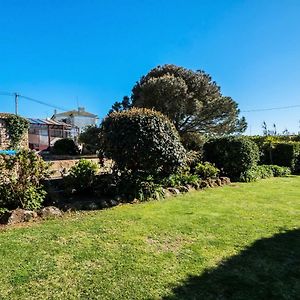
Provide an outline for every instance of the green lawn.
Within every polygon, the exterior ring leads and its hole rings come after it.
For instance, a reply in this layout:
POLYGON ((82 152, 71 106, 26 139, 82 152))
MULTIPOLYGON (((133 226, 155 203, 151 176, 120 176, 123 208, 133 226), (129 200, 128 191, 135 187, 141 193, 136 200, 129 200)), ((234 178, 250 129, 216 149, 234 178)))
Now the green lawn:
POLYGON ((173 198, 140 204, 119 206, 108 210, 73 214, 58 220, 51 220, 8 229, 0 230, 0 299, 257 299, 300 299, 300 177, 290 177, 263 180, 255 183, 239 184, 196 192, 173 198))

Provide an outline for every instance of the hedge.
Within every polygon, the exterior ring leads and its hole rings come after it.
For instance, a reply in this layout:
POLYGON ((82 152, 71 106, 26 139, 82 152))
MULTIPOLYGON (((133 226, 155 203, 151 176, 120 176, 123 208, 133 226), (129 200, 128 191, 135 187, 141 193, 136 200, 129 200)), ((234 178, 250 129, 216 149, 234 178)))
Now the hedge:
POLYGON ((218 168, 221 170, 221 174, 229 177, 233 180, 240 180, 241 175, 248 170, 256 166, 259 160, 259 149, 257 145, 250 139, 246 137, 241 137, 232 136, 228 137, 224 137, 211 140, 204 144, 204 159, 209 162, 213 163, 218 168))

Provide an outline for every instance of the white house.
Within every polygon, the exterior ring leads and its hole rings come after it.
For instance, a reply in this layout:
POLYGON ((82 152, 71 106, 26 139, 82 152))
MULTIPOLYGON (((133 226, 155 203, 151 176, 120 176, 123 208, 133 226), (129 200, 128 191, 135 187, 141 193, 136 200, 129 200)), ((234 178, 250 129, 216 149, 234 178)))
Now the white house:
POLYGON ((78 107, 78 110, 74 110, 61 113, 56 113, 56 110, 53 116, 50 118, 56 121, 60 121, 71 125, 78 130, 80 134, 83 131, 86 126, 95 125, 97 124, 98 116, 94 114, 87 112, 84 107, 78 107))

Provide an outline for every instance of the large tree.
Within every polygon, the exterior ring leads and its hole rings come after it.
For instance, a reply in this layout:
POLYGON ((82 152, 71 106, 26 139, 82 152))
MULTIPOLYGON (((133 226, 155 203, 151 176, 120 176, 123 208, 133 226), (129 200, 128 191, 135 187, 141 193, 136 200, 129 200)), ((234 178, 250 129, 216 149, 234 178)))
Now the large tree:
POLYGON ((166 115, 170 118, 181 135, 192 132, 204 134, 214 134, 218 135, 236 133, 241 133, 248 127, 244 117, 239 118, 239 111, 237 103, 232 98, 222 95, 220 88, 212 79, 210 76, 203 71, 194 71, 173 65, 163 65, 153 69, 146 75, 141 78, 133 88, 131 98, 133 106, 154 109, 159 111, 166 115))

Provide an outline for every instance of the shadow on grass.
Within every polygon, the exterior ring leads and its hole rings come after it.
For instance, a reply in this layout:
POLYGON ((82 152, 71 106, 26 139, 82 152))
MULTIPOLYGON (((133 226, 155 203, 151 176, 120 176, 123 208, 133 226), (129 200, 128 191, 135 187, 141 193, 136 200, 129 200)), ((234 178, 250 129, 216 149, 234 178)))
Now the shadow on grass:
POLYGON ((268 300, 277 299, 300 299, 300 230, 298 229, 274 235, 273 237, 259 240, 254 243, 238 255, 234 256, 223 262, 214 269, 206 270, 201 276, 191 276, 180 286, 173 288, 173 295, 162 298, 165 300, 186 299, 252 299, 264 299, 268 300))

